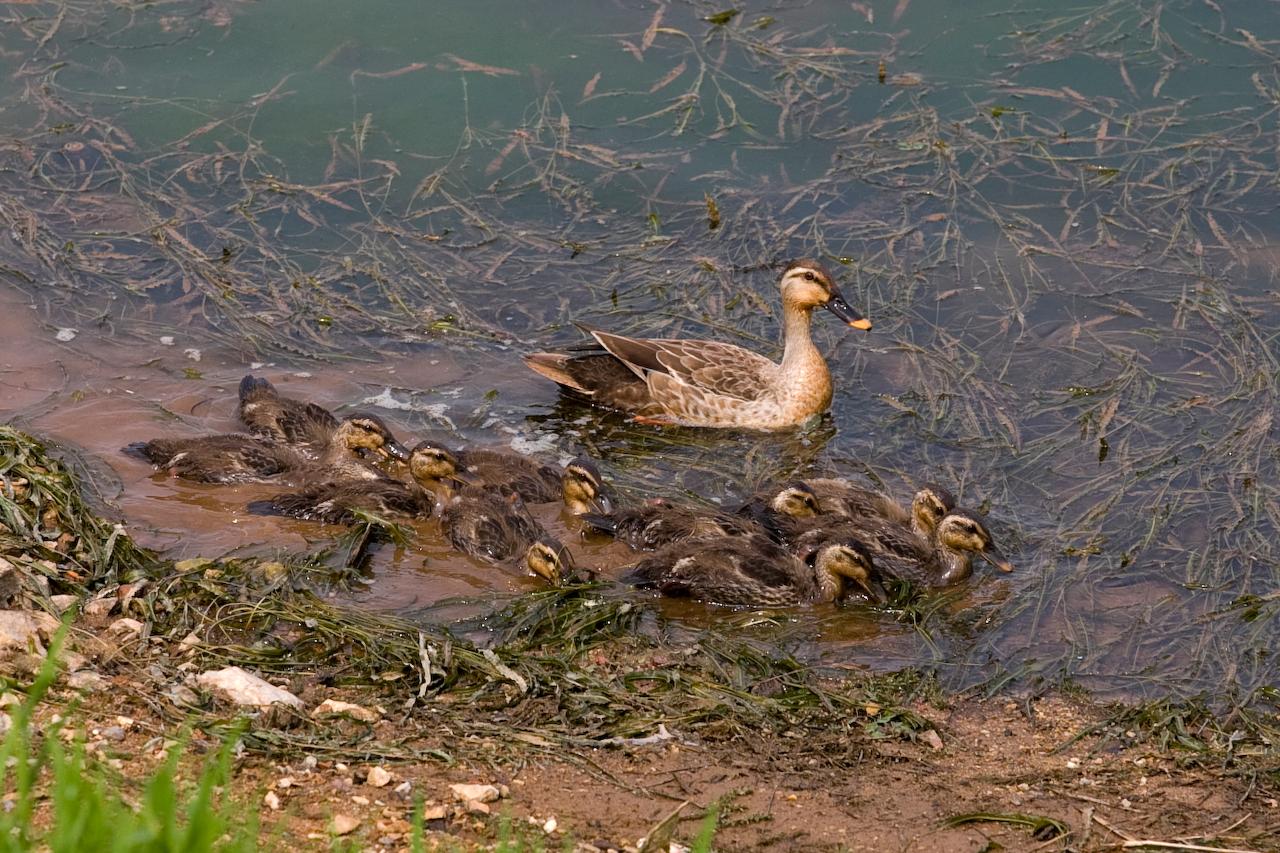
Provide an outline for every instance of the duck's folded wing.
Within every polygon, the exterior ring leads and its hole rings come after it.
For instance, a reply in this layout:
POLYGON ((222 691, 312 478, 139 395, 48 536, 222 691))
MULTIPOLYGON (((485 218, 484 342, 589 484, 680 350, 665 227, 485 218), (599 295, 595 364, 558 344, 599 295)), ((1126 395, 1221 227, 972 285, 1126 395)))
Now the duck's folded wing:
POLYGON ((762 388, 768 387, 776 365, 764 357, 732 344, 710 341, 689 341, 673 339, 633 339, 593 330, 593 335, 607 350, 643 378, 648 379, 648 373, 666 374, 681 385, 699 389, 706 393, 749 401, 759 397, 762 388))
POLYGON ((331 412, 316 403, 306 403, 300 406, 288 408, 281 412, 277 425, 285 440, 291 443, 317 445, 324 445, 338 427, 338 422, 331 412))
POLYGON ((699 341, 662 341, 657 360, 666 368, 666 373, 684 384, 698 388, 708 393, 750 401, 758 398, 763 390, 771 385, 776 365, 764 357, 730 344, 699 341))

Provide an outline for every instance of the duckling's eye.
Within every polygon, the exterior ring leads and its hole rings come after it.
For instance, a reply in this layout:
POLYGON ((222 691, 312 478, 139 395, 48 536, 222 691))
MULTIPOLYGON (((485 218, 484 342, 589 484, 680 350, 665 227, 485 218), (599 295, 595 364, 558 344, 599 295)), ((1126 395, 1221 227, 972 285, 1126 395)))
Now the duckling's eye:
POLYGON ((815 274, 811 271, 805 271, 804 276, 805 280, 812 282, 816 280, 815 274))

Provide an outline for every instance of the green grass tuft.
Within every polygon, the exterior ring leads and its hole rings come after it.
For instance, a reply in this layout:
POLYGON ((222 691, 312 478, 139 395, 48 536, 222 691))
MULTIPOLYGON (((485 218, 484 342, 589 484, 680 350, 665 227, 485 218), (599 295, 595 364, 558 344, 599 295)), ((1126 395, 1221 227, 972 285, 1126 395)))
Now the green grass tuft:
POLYGON ((116 853, 190 853, 250 851, 259 850, 255 810, 245 811, 220 792, 231 778, 231 740, 207 763, 192 787, 182 785, 177 776, 182 749, 172 748, 163 764, 145 783, 136 807, 125 797, 130 785, 90 759, 82 737, 63 746, 61 724, 50 725, 37 737, 33 723, 34 712, 58 675, 57 656, 67 632, 65 625, 51 644, 50 651, 25 700, 12 709, 12 724, 0 748, 4 790, 11 791, 9 810, 0 812, 0 850, 16 853, 40 849, 63 853, 92 850, 116 853))

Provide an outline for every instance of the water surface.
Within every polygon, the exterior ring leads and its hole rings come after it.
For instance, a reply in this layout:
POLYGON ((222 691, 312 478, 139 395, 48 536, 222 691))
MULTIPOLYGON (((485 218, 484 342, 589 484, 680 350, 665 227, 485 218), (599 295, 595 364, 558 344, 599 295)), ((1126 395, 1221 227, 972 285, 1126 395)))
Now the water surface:
MULTIPOLYGON (((375 407, 404 435, 516 448, 555 463, 585 451, 631 499, 673 492, 727 505, 774 479, 821 473, 866 477, 905 497, 919 480, 942 481, 988 515, 1019 571, 946 593, 922 630, 852 606, 783 613, 783 628, 740 626, 835 668, 930 666, 952 685, 1081 683, 1127 695, 1196 694, 1264 704, 1277 679, 1275 375, 1280 28, 1271 4, 1089 2, 1066 8, 1028 2, 748 3, 724 26, 705 20, 724 9, 700 3, 475 3, 430 10, 405 2, 14 4, 0 12, 2 141, 0 411, 78 450, 139 539, 174 556, 321 548, 334 530, 247 515, 242 507, 271 487, 209 488, 159 478, 117 450, 138 438, 232 430, 237 380, 252 369, 292 392, 340 409, 375 407), (815 333, 839 380, 831 415, 807 429, 779 436, 648 429, 567 401, 519 364, 520 353, 579 341, 575 319, 632 333, 713 336, 777 354, 776 263, 797 254, 824 258, 877 326, 866 336, 815 316, 815 333)), ((457 595, 476 602, 533 588, 529 577, 451 556, 426 521, 411 548, 381 548, 354 604, 412 612, 457 595)), ((542 517, 581 548, 581 561, 616 566, 626 555, 580 538, 553 507, 542 517)), ((739 618, 682 603, 660 612, 689 631, 739 618)))

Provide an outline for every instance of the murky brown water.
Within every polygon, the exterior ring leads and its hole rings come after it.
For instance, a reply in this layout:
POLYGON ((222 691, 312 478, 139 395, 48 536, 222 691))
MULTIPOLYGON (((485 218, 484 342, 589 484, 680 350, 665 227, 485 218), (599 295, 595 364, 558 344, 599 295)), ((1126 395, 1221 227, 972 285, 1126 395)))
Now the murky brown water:
MULTIPOLYGON (((287 394, 317 402, 336 411, 358 408, 351 403, 379 395, 385 387, 416 383, 426 389, 458 378, 452 365, 362 365, 341 370, 287 371, 254 365, 231 352, 202 347, 198 363, 187 357, 181 344, 120 344, 105 336, 79 333, 69 342, 55 342, 56 330, 41 319, 39 310, 16 293, 0 293, 0 420, 10 420, 65 447, 91 470, 94 487, 122 514, 135 540, 173 559, 214 555, 266 555, 287 551, 317 550, 341 532, 341 528, 290 519, 251 515, 245 505, 282 489, 271 484, 209 485, 175 479, 120 451, 128 443, 149 438, 237 431, 236 390, 241 377, 250 370, 268 377, 287 394), (189 367, 200 370, 200 379, 174 375, 189 367)), ((452 551, 434 519, 409 524, 416 535, 407 548, 384 542, 373 551, 365 581, 339 599, 381 611, 418 611, 454 598, 462 601, 435 611, 437 618, 459 619, 487 611, 495 597, 541 588, 541 581, 516 567, 492 565, 452 551)), ((913 633, 858 607, 823 606, 773 614, 765 620, 792 627, 796 644, 824 648, 836 658, 857 647, 858 667, 898 668, 915 660, 913 633)), ((529 508, 551 533, 572 546, 578 563, 611 575, 637 558, 629 549, 602 536, 587 536, 557 503, 529 508)), ((659 601, 660 611, 672 620, 675 632, 692 639, 700 630, 728 622, 746 627, 761 620, 752 614, 685 601, 659 601)), ((524 386, 545 392, 547 387, 516 372, 498 371, 477 377, 485 387, 524 386)), ((415 433, 393 409, 376 409, 397 435, 410 443, 429 434, 415 433)), ((439 431, 430 437, 452 440, 439 431)))

